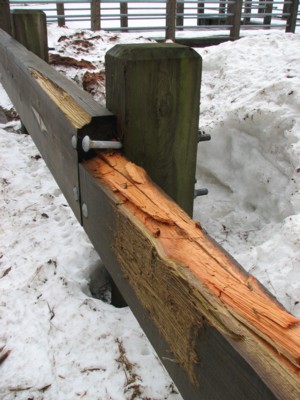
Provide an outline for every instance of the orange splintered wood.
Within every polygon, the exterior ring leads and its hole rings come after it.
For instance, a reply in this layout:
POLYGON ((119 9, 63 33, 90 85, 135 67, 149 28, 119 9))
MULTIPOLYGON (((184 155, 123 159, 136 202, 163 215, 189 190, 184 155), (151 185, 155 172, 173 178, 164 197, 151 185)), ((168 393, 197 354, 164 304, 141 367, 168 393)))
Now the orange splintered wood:
POLYGON ((170 199, 152 182, 143 169, 130 162, 118 153, 99 153, 99 158, 94 158, 84 163, 85 167, 113 191, 132 214, 141 221, 159 243, 168 257, 179 262, 187 267, 193 274, 218 300, 237 320, 267 343, 275 354, 283 355, 290 370, 299 375, 300 357, 300 321, 281 307, 252 276, 241 270, 228 254, 217 245, 202 231, 201 226, 189 218, 187 214, 170 199))

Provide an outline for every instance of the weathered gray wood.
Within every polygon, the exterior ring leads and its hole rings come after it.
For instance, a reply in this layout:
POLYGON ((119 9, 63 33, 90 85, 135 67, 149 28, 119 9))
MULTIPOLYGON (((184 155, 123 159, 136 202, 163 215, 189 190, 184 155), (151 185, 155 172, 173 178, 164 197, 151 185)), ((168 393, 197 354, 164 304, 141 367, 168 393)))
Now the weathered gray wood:
POLYGON ((117 116, 119 135, 123 137, 124 149, 124 154, 132 161, 144 167, 154 181, 188 213, 192 216, 193 206, 199 113, 199 103, 201 72, 201 58, 195 51, 184 46, 169 44, 144 44, 140 45, 117 45, 106 54, 106 77, 107 87, 106 91, 107 107, 117 116))
POLYGON ((123 294, 127 302, 179 390, 184 399, 219 400, 273 400, 278 399, 264 383, 254 370, 232 346, 234 342, 220 333, 190 304, 188 306, 184 299, 188 292, 183 283, 172 277, 171 264, 168 268, 166 260, 160 260, 157 251, 151 246, 151 241, 141 225, 132 214, 128 213, 126 209, 107 187, 96 178, 97 170, 94 175, 84 165, 80 165, 81 199, 87 205, 88 217, 83 219, 83 226, 95 248, 100 255, 106 267, 123 294), (161 334, 166 331, 166 324, 172 324, 171 339, 177 344, 179 354, 183 335, 190 343, 190 350, 196 352, 199 362, 187 362, 184 368, 168 344, 170 339, 161 334), (152 311, 157 303, 157 297, 161 298, 158 304, 162 316, 159 324, 152 311), (133 266, 140 266, 140 272, 132 274, 133 266), (136 287, 128 276, 136 275, 136 287), (163 318, 166 314, 172 319, 163 318), (193 340, 195 331, 197 339, 193 340), (155 288, 152 292, 149 287, 155 288), (192 323, 195 327, 190 329, 192 323), (120 243, 118 238, 123 238, 120 243), (125 263, 120 263, 121 258, 125 263))
POLYGON ((176 33, 176 0, 167 0, 166 9, 166 28, 165 39, 175 41, 176 33))
POLYGON ((47 28, 46 14, 40 10, 22 10, 12 10, 12 19, 13 35, 16 40, 28 49, 45 61, 48 62, 48 51, 47 28))
POLYGON ((19 114, 22 121, 29 132, 78 219, 81 220, 81 212, 78 198, 74 197, 74 188, 79 189, 78 172, 78 157, 84 156, 72 148, 72 139, 74 135, 80 141, 86 133, 95 139, 106 139, 111 138, 115 130, 115 119, 113 115, 94 101, 90 95, 82 90, 61 74, 56 71, 41 59, 30 52, 0 29, 0 72, 1 82, 19 114))
POLYGON ((10 11, 9 0, 0 0, 0 29, 2 29, 11 35, 12 31, 11 22, 10 11))
POLYGON ((62 27, 63 26, 65 25, 65 18, 63 17, 65 14, 64 3, 56 3, 56 7, 57 13, 59 17, 57 18, 58 22, 58 26, 62 27))
POLYGON ((292 0, 292 4, 289 5, 289 12, 290 14, 288 18, 287 19, 286 32, 290 32, 295 33, 296 27, 297 18, 299 6, 299 0, 292 0))
POLYGON ((101 29, 101 17, 100 0, 91 0, 91 29, 95 31, 101 29))

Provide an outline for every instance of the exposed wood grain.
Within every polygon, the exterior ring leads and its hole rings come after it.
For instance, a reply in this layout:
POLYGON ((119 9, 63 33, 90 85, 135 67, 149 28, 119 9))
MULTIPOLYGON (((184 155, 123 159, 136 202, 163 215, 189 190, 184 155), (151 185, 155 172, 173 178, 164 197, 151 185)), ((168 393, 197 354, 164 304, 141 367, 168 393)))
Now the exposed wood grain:
POLYGON ((88 218, 83 218, 83 226, 95 248, 124 296, 127 302, 179 390, 184 399, 219 400, 274 400, 280 398, 275 396, 249 364, 229 342, 228 338, 220 333, 201 316, 191 302, 186 308, 187 288, 185 283, 180 287, 181 281, 172 279, 172 268, 166 268, 167 259, 162 263, 158 261, 152 242, 153 237, 137 219, 123 207, 119 198, 97 177, 80 163, 81 198, 88 208, 88 218), (191 354, 196 355, 197 362, 186 369, 186 363, 181 364, 163 335, 168 329, 171 333, 172 343, 177 343, 178 348, 189 342, 194 346, 187 354, 185 360, 191 354), (198 328, 191 329, 191 322, 197 317, 198 328), (132 285, 132 275, 138 279, 134 279, 136 285, 132 285), (149 291, 149 287, 158 289, 149 291), (156 314, 161 319, 153 318, 156 314), (179 320, 185 322, 179 325, 179 320), (194 380, 189 377, 191 373, 194 380))
POLYGON ((197 381, 196 366, 199 361, 196 346, 198 332, 202 329, 203 321, 209 321, 255 369, 280 399, 298 400, 300 393, 299 367, 300 359, 300 329, 299 320, 283 309, 253 277, 245 273, 229 255, 217 245, 172 201, 157 188, 141 168, 129 162, 118 154, 107 153, 84 163, 84 167, 98 180, 109 187, 118 202, 118 213, 124 214, 127 218, 118 218, 114 231, 114 240, 113 247, 124 274, 134 289, 135 293, 159 328, 176 359, 185 370, 192 381, 197 381), (134 223, 141 228, 138 235, 132 233, 134 223), (148 240, 142 240, 143 234, 148 240), (134 258, 134 251, 139 255, 134 258))
POLYGON ((38 83, 48 95, 64 114, 74 127, 79 129, 91 122, 92 116, 84 109, 66 92, 53 81, 48 78, 38 71, 32 68, 29 68, 29 71, 32 77, 34 77, 38 83))

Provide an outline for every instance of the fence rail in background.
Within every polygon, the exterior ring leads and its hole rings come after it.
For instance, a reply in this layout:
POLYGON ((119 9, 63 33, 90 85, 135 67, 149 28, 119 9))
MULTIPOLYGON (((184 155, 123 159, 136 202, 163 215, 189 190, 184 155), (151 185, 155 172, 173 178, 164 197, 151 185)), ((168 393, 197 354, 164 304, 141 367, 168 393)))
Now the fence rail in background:
POLYGON ((200 1, 190 0, 181 1, 171 0, 133 0, 129 1, 121 0, 117 2, 113 0, 37 0, 28 2, 24 0, 10 0, 10 8, 27 7, 41 8, 46 14, 48 23, 58 23, 59 26, 68 25, 80 22, 81 26, 95 30, 103 29, 113 31, 149 31, 165 33, 164 37, 175 40, 179 31, 186 30, 203 31, 210 35, 214 32, 223 31, 230 39, 234 40, 238 38, 243 30, 256 29, 280 29, 289 32, 295 32, 297 26, 300 26, 299 0, 204 0, 200 1))

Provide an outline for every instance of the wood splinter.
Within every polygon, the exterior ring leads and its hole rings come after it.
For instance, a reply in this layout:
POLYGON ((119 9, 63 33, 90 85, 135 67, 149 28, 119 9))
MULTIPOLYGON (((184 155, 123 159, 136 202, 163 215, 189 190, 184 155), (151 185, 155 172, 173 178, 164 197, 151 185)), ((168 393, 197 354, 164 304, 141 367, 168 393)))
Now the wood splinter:
POLYGON ((289 387, 289 399, 298 399, 300 394, 300 321, 284 309, 253 276, 249 275, 219 246, 201 229, 201 225, 193 220, 152 182, 143 169, 130 162, 119 153, 99 153, 97 157, 84 162, 83 167, 102 184, 111 190, 120 215, 114 236, 116 243, 112 244, 125 274, 140 300, 149 311, 151 316, 159 327, 179 363, 185 367, 193 380, 193 366, 197 361, 197 352, 193 347, 198 332, 201 328, 203 317, 229 340, 229 341, 275 391, 279 392, 289 387), (135 253, 149 247, 138 259, 135 253), (183 326, 178 326, 174 320, 184 320, 183 326), (280 388, 284 381, 284 389, 280 388))

